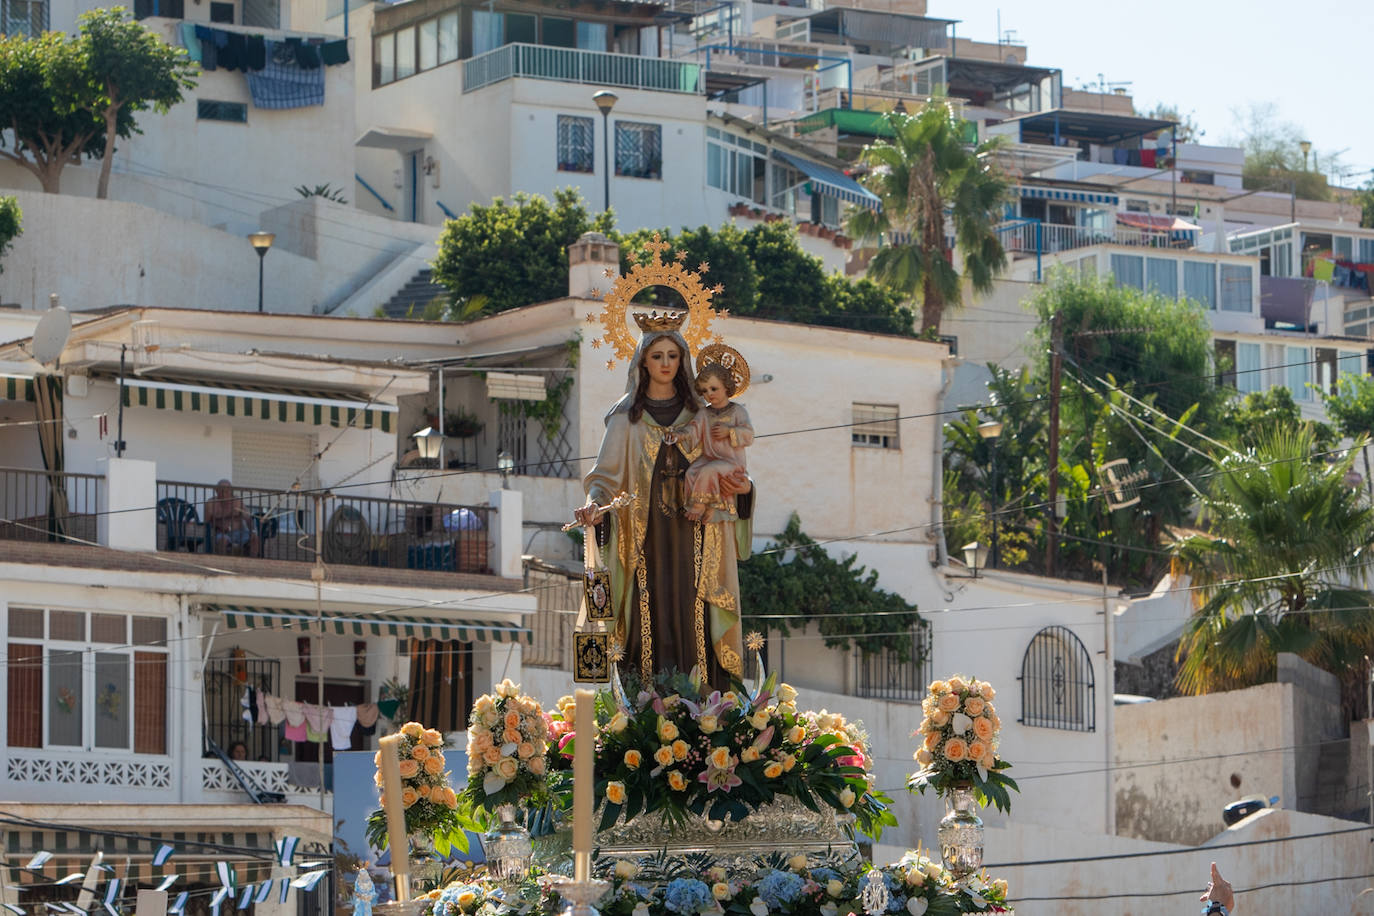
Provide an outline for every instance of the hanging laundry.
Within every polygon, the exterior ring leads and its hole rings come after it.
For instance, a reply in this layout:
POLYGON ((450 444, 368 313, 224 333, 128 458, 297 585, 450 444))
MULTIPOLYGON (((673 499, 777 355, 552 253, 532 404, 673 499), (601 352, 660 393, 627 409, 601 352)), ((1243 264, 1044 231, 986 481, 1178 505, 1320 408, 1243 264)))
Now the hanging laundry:
POLYGON ((283 708, 285 720, 289 726, 294 727, 303 725, 305 720, 304 715, 304 710, 305 704, 300 701, 282 699, 281 703, 283 708))
POLYGON ((247 687, 240 701, 240 706, 245 710, 241 716, 245 721, 251 724, 256 724, 257 711, 256 696, 256 690, 252 687, 247 687))
POLYGON ((1140 152, 1140 163, 1142 167, 1156 168, 1156 150, 1150 149, 1142 149, 1140 152))
POLYGON ((198 63, 202 63, 202 51, 201 42, 196 34, 197 28, 194 23, 184 22, 179 25, 179 32, 182 44, 187 49, 187 57, 191 60, 198 63))
POLYGON ((357 706, 332 707, 332 719, 329 730, 332 744, 334 750, 351 750, 352 738, 352 732, 357 720, 357 706))
POLYGON ((344 64, 349 62, 348 42, 347 38, 334 41, 327 42, 320 46, 320 55, 323 65, 330 66, 344 64))
POLYGON ((242 70, 246 72, 247 68, 245 63, 247 54, 245 36, 239 33, 216 30, 217 34, 213 37, 217 44, 222 37, 224 41, 219 50, 219 64, 227 70, 242 70))
POLYGON ((324 733, 328 731, 333 718, 333 708, 310 703, 305 703, 305 717, 308 728, 315 733, 324 733))
POLYGON ((267 695, 265 691, 259 690, 256 693, 256 724, 265 725, 269 722, 269 718, 266 703, 267 695))
POLYGON ((1123 165, 1128 164, 1128 151, 1123 149, 1114 149, 1112 152, 1113 160, 1114 164, 1123 165))
POLYGON ((283 731, 283 736, 288 740, 294 742, 305 742, 308 738, 308 729, 303 716, 299 723, 292 725, 288 719, 283 731))
POLYGON ((324 104, 324 77, 322 69, 304 70, 294 65, 278 64, 275 59, 269 59, 261 73, 248 73, 248 86, 253 103, 257 108, 275 110, 289 109, 324 104))
POLYGON ((378 701, 377 705, 381 716, 389 720, 394 721, 401 702, 396 699, 386 699, 378 701))
POLYGON ((328 728, 318 731, 311 727, 309 720, 307 718, 306 729, 306 736, 305 740, 311 743, 323 744, 329 738, 329 732, 328 728))
MULTIPOLYGON (((299 38, 289 38, 277 45, 276 51, 285 51, 299 68, 305 70, 316 69, 320 67, 319 51, 316 47, 304 42, 299 38)), ((278 56, 274 53, 274 58, 285 64, 278 56)))
POLYGON ((284 720, 285 716, 285 712, 282 699, 274 695, 266 695, 266 705, 268 721, 273 725, 280 725, 284 720))
POLYGON ((375 733, 380 711, 376 703, 367 703, 356 706, 356 716, 359 727, 364 735, 371 735, 375 733))
POLYGON ((246 48, 245 69, 251 71, 260 71, 265 68, 267 61, 267 43, 263 36, 258 34, 246 35, 246 48))
POLYGON ((1323 281, 1330 281, 1333 277, 1335 266, 1334 261, 1324 258, 1317 258, 1313 264, 1313 276, 1316 280, 1323 281))
POLYGON ((200 63, 204 71, 213 71, 217 69, 219 58, 219 48, 224 46, 219 41, 217 36, 224 36, 224 32, 205 26, 195 25, 193 29, 195 37, 199 44, 201 51, 200 63))

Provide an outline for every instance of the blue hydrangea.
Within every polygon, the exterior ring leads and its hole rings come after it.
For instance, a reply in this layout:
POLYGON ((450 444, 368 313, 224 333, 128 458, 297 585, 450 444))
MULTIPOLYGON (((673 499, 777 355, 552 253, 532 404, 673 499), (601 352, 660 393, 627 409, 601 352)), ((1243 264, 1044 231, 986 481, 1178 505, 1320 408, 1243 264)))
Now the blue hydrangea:
POLYGON ((840 874, 830 867, 819 866, 810 870, 810 875, 813 880, 821 884, 826 884, 831 880, 840 879, 840 874))
POLYGON ((890 872, 885 871, 881 873, 886 887, 889 893, 889 899, 887 913, 896 913, 906 911, 907 895, 905 886, 890 872))
POLYGON ((435 903, 432 909, 435 916, 456 916, 464 911, 459 902, 460 897, 468 893, 474 893, 476 900, 469 904, 469 908, 475 908, 475 904, 481 902, 483 895, 482 887, 476 885, 454 884, 444 889, 435 903))
POLYGON ((772 909, 782 908, 796 901, 802 894, 805 882, 799 874, 775 869, 769 872, 757 885, 759 896, 772 909))
POLYGON ((670 881, 665 890, 665 905, 668 910, 687 916, 696 916, 700 911, 713 903, 714 899, 709 886, 700 880, 685 878, 680 878, 670 881))

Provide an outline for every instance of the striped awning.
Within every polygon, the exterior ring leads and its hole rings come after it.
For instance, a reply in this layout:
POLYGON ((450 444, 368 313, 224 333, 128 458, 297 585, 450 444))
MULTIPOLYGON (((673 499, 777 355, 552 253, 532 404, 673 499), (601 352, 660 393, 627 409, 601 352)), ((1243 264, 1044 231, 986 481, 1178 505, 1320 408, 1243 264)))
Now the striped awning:
POLYGON ((1017 190, 1020 197, 1079 203, 1100 204, 1112 206, 1117 206, 1119 202, 1118 195, 1089 192, 1078 190, 1057 189, 1038 187, 1021 186, 1017 190))
POLYGON ((9 400, 13 401, 22 400, 35 401, 34 384, 32 377, 25 377, 4 375, 0 377, 0 400, 9 400))
POLYGON ((440 618, 394 615, 345 614, 333 611, 325 613, 322 618, 310 610, 244 606, 206 605, 207 610, 220 613, 229 629, 288 629, 317 632, 317 624, 322 621, 328 633, 350 636, 390 636, 475 642, 520 642, 528 645, 533 643, 532 631, 528 627, 504 621, 478 620, 449 620, 440 618))
POLYGON ((340 428, 378 429, 383 432, 392 432, 394 424, 393 416, 399 410, 395 405, 323 396, 309 392, 222 386, 209 383, 192 384, 167 382, 138 378, 125 378, 123 397, 124 406, 154 408, 299 423, 340 428))
POLYGON ((801 171, 809 178, 813 193, 825 196, 830 196, 855 205, 875 210, 881 209, 881 200, 849 176, 839 170, 778 150, 774 150, 775 155, 801 171))

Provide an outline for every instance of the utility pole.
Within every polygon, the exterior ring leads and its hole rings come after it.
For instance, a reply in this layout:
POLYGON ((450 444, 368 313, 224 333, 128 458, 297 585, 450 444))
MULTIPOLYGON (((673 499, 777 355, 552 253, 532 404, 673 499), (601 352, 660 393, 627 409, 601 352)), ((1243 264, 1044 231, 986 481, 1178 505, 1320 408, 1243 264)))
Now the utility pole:
POLYGON ((1058 522, 1057 518, 1058 504, 1058 479, 1060 424, 1060 400, 1063 336, 1061 311, 1056 311, 1051 318, 1050 398, 1048 476, 1048 512, 1046 556, 1046 576, 1055 576, 1058 522))

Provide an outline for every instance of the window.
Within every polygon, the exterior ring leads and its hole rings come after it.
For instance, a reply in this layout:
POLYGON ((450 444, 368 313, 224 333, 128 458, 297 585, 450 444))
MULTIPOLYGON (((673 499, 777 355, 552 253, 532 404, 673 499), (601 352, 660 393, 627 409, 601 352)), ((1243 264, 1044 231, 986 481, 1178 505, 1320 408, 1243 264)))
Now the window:
POLYGON ((1263 383, 1261 367, 1261 349, 1259 344, 1239 342, 1236 349, 1236 359, 1235 374, 1237 391, 1243 394, 1262 391, 1263 383))
POLYGON ((459 56, 459 16, 456 11, 441 15, 438 19, 437 50, 437 58, 439 65, 457 60, 459 56))
POLYGON ((1122 286, 1128 286, 1138 289, 1144 289, 1143 258, 1139 256, 1111 254, 1111 266, 1117 285, 1122 286))
POLYGON ((623 121, 618 121, 615 126, 615 172, 617 176, 651 179, 662 179, 661 125, 623 121))
POLYGON ((184 0, 134 0, 134 15, 137 20, 151 16, 157 16, 178 19, 184 18, 184 0))
POLYGON ((559 115, 557 119, 557 167, 559 171, 590 173, 594 172, 594 119, 589 117, 559 115))
POLYGON ((766 182, 768 159, 766 146, 714 128, 707 128, 707 184, 761 205, 767 202, 766 182))
POLYGON ((1216 309, 1216 294, 1215 287, 1216 265, 1212 263, 1185 261, 1183 265, 1184 293, 1185 297, 1200 304, 1207 309, 1216 309))
POLYGON ((399 30, 395 33, 396 45, 396 79, 401 79, 413 75, 416 71, 416 30, 413 25, 399 30))
POLYGON ((609 30, 608 24, 603 23, 576 22, 576 47, 581 50, 604 51, 608 50, 609 30))
POLYGON ((247 123, 247 105, 243 103, 202 99, 197 99, 197 119, 243 123, 247 123))
POLYGON ((1222 387, 1236 388, 1236 342, 1231 340, 1219 339, 1214 342, 1215 362, 1217 370, 1217 384, 1222 387))
POLYGON ((1091 657, 1077 636, 1066 627, 1052 626, 1040 630, 1031 641, 1023 658, 1021 678, 1022 708, 1021 721, 1024 725, 1091 732, 1095 730, 1095 681, 1091 657))
POLYGON ((1183 170, 1181 176, 1181 181, 1188 183, 1212 185, 1215 184, 1215 175, 1213 172, 1190 170, 1183 170))
POLYGON ((396 80, 395 67, 395 34, 386 34, 374 38, 374 84, 379 86, 391 83, 396 80))
POLYGON ((7 726, 6 740, 9 747, 120 750, 143 754, 167 754, 167 623, 166 618, 11 606, 8 613, 7 726))
POLYGON ((1359 255, 1358 259, 1359 263, 1374 263, 1374 239, 1365 239, 1363 238, 1358 240, 1358 247, 1359 255))
POLYGON ((899 430, 899 409, 897 405, 866 404, 857 402, 852 405, 851 445, 890 449, 900 449, 899 430))
POLYGON ((1315 348, 1314 363, 1317 389, 1330 394, 1335 392, 1338 367, 1338 353, 1335 349, 1319 347, 1315 348))
POLYGON ((892 644, 872 652, 861 651, 855 654, 855 692, 857 696, 908 701, 917 701, 924 698, 929 680, 928 663, 930 652, 930 627, 923 623, 911 630, 902 645, 892 644))
POLYGON ((1348 236, 1333 236, 1333 254, 1336 258, 1344 260, 1351 260, 1353 255, 1353 239, 1348 236))
POLYGON ((1295 401, 1311 400, 1312 394, 1309 384, 1312 378, 1311 354, 1308 348, 1287 346, 1285 350, 1284 358, 1285 368, 1285 383, 1295 401))
POLYGON ((235 8, 233 3, 225 2, 212 2, 210 5, 210 21, 214 23, 231 24, 234 22, 234 16, 235 8))
POLYGON ((496 49, 504 44, 504 14, 473 9, 471 16, 472 22, 472 54, 476 56, 496 49))
POLYGON ((505 13, 505 28, 504 43, 525 43, 534 44, 538 42, 538 18, 534 15, 511 13, 505 13))
POLYGON ((418 51, 419 70, 431 69, 437 65, 438 51, 438 18, 422 21, 418 26, 419 45, 418 51))
POLYGON ((1178 271, 1177 262, 1171 259, 1153 258, 1146 258, 1146 289, 1170 299, 1176 299, 1178 292, 1178 271))
POLYGON ((551 16, 544 16, 542 22, 542 44, 556 47, 573 48, 575 44, 575 24, 573 19, 551 16))
POLYGON ((1222 310, 1249 313, 1253 310, 1252 295, 1252 272, 1249 266, 1221 265, 1221 277, 1220 306, 1222 310))
POLYGON ((6 35, 17 36, 38 37, 49 29, 49 21, 47 0, 3 0, 0 4, 0 11, 3 15, 0 19, 0 26, 6 35))

